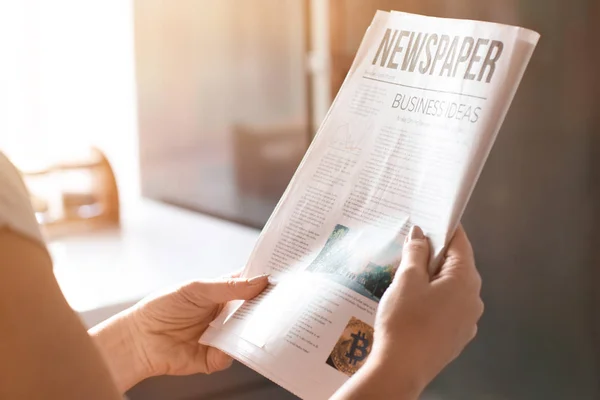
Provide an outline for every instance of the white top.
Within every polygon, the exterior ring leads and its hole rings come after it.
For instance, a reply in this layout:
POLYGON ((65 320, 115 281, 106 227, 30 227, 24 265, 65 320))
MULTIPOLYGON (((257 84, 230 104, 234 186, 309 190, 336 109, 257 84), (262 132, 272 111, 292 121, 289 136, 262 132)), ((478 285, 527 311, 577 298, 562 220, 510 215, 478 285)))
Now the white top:
POLYGON ((7 227, 25 236, 43 244, 43 240, 33 210, 28 192, 17 169, 12 164, 5 155, 0 152, 0 228, 7 227))

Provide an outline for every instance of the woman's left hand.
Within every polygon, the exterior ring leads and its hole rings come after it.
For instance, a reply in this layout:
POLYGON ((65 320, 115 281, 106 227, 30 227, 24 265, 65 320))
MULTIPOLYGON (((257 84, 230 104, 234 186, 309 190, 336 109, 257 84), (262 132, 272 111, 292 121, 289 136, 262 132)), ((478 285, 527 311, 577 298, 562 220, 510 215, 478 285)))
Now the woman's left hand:
POLYGON ((140 303, 89 331, 102 351, 118 386, 123 392, 147 377, 161 375, 187 375, 197 373, 211 373, 228 368, 233 361, 229 356, 217 349, 199 344, 198 340, 202 334, 228 301, 240 299, 251 299, 260 293, 268 284, 268 276, 261 276, 250 279, 234 278, 211 281, 198 281, 187 284, 167 293, 144 299, 140 303))

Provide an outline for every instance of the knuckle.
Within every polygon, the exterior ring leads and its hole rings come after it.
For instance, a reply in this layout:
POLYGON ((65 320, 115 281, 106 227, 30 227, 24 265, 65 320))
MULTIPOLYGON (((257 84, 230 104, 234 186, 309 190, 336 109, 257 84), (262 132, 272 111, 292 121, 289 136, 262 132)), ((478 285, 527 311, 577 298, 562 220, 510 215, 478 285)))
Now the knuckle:
POLYGON ((423 273, 420 267, 414 263, 410 263, 410 264, 404 266, 404 267, 399 274, 400 281, 401 280, 405 280, 409 281, 417 279, 419 279, 422 277, 423 273))
POLYGON ((475 325, 472 331, 471 338, 472 341, 477 335, 478 333, 478 325, 475 325))
POLYGON ((184 290, 196 292, 203 291, 204 287, 205 287, 205 283, 200 281, 192 281, 194 282, 189 282, 189 283, 183 286, 183 288, 184 290))
POLYGON ((198 304, 198 303, 205 299, 206 292, 206 288, 203 282, 197 281, 192 281, 178 288, 175 292, 176 296, 175 298, 188 303, 198 304))
POLYGON ((474 293, 479 294, 481 290, 482 284, 482 279, 474 264, 465 264, 463 261, 453 260, 451 266, 455 269, 458 276, 465 286, 465 288, 474 293))
POLYGON ((212 363, 208 363, 206 369, 205 374, 207 375, 211 375, 215 373, 217 371, 212 363))
POLYGON ((427 252, 428 250, 428 246, 426 241, 424 240, 412 240, 406 244, 405 245, 405 251, 409 253, 416 253, 427 252))
POLYGON ((234 291, 236 290, 239 285, 237 280, 231 278, 226 280, 226 285, 229 290, 234 291))
POLYGON ((444 257, 444 265, 447 267, 455 267, 460 266, 463 262, 461 258, 453 254, 449 254, 444 257))
POLYGON ((469 278, 464 280, 464 284, 466 289, 474 296, 479 296, 479 295, 481 291, 481 285, 480 278, 472 277, 469 278))
POLYGON ((473 277, 473 282, 475 286, 479 289, 481 289, 482 285, 482 280, 481 276, 478 271, 474 268, 472 269, 474 270, 473 277))
POLYGON ((192 294, 199 292, 200 288, 200 286, 199 282, 195 281, 193 281, 185 284, 177 288, 175 292, 179 295, 184 297, 188 297, 192 294))
POLYGON ((477 310, 478 318, 480 318, 483 314, 485 309, 485 305, 481 298, 479 298, 477 304, 477 310))

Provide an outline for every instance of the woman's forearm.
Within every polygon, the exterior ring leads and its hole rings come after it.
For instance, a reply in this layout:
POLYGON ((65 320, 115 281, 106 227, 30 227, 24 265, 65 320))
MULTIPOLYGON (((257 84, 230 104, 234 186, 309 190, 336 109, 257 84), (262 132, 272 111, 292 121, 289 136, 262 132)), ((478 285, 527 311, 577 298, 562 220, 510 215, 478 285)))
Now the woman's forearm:
POLYGON ((116 384, 122 394, 139 382, 148 377, 148 373, 141 360, 135 341, 128 324, 127 317, 127 310, 126 312, 117 315, 89 330, 89 334, 102 354, 116 384))
POLYGON ((28 399, 39 398, 107 400, 119 398, 119 394, 100 355, 87 334, 77 315, 72 311, 62 295, 52 272, 50 257, 44 248, 38 243, 7 229, 0 229, 0 330, 2 338, 0 345, 0 399, 28 399))

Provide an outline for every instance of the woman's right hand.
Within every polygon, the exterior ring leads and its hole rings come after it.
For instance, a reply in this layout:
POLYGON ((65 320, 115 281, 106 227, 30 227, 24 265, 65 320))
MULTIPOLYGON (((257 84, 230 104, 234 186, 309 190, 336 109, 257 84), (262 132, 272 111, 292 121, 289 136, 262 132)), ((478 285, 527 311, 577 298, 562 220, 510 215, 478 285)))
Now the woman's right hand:
POLYGON ((402 260, 393 282, 380 301, 376 318, 374 347, 366 363, 338 392, 334 398, 339 399, 378 398, 417 399, 426 386, 448 364, 455 359, 475 336, 477 331, 477 323, 483 311, 483 304, 480 297, 481 279, 476 269, 472 249, 464 230, 459 226, 450 244, 441 268, 435 276, 431 277, 427 269, 430 254, 428 241, 419 227, 412 228, 404 247, 402 260))

